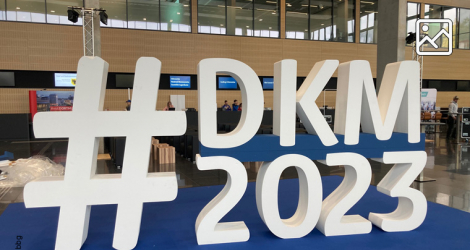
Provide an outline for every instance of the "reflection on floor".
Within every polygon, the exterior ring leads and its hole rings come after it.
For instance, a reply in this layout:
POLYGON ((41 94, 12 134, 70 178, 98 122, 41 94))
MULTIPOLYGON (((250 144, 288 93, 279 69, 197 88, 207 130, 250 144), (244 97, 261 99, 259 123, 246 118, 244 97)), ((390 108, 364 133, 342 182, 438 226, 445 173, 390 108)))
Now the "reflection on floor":
MULTIPOLYGON (((428 161, 424 171, 424 176, 437 181, 420 183, 414 182, 411 186, 423 192, 428 200, 434 202, 465 211, 470 212, 470 144, 449 142, 442 138, 434 139, 432 134, 426 141, 426 150, 428 154, 428 161)), ((149 172, 160 172, 175 171, 178 179, 178 184, 180 188, 226 184, 227 178, 226 172, 216 170, 200 171, 195 164, 177 156, 175 164, 156 165, 152 160, 149 165, 149 172)), ((19 141, 13 142, 0 142, 0 153, 7 151, 14 153, 15 158, 26 158, 36 155, 43 155, 58 163, 65 164, 68 140, 43 140, 28 142, 19 141)), ((0 188, 0 215, 10 203, 23 202, 23 188, 0 188)), ((372 170, 373 174, 371 184, 376 186, 392 166, 371 161, 372 170)), ((122 172, 109 160, 103 159, 98 161, 97 174, 109 174, 122 172)), ((315 162, 319 169, 322 176, 335 175, 344 176, 344 169, 340 167, 328 167, 318 162, 315 162)), ((249 163, 244 163, 247 169, 248 177, 250 182, 256 181, 257 171, 259 164, 249 163)), ((281 178, 297 178, 296 168, 290 167, 284 171, 281 178)))

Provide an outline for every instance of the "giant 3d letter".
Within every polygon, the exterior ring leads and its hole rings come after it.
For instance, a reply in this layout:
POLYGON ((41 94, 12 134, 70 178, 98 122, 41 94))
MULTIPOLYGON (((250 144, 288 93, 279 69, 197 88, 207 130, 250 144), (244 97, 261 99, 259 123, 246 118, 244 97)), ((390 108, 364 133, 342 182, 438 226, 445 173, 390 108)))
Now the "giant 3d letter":
POLYGON ((140 228, 143 202, 171 201, 177 196, 177 180, 174 172, 156 173, 148 173, 149 153, 152 135, 182 135, 186 130, 186 117, 183 111, 171 112, 155 111, 162 62, 155 58, 139 58, 136 67, 132 109, 130 112, 122 111, 103 111, 104 98, 108 68, 108 64, 99 57, 81 57, 78 68, 77 86, 75 92, 74 108, 72 112, 48 112, 38 113, 34 119, 34 133, 37 138, 69 138, 65 177, 45 177, 25 185, 24 196, 26 207, 45 207, 60 206, 60 212, 55 250, 80 249, 87 237, 91 205, 110 204, 118 204, 113 244, 115 249, 133 249, 137 243, 140 228), (127 136, 122 174, 108 174, 96 175, 96 169, 99 137, 110 137, 113 136, 127 136))
POLYGON ((300 118, 309 134, 317 134, 324 145, 329 146, 336 144, 338 141, 316 104, 315 101, 337 68, 339 63, 337 60, 327 60, 316 63, 297 92, 297 112, 300 118))
POLYGON ((239 146, 249 141, 257 132, 261 123, 263 115, 264 98, 261 84, 257 75, 249 66, 239 61, 232 59, 224 59, 219 58, 215 59, 202 59, 198 65, 198 91, 199 139, 204 146, 214 148, 230 148, 239 146), (216 114, 217 110, 216 95, 216 73, 228 74, 235 78, 241 90, 242 98, 244 105, 239 124, 231 133, 217 135, 217 119, 216 114))
POLYGON ((338 84, 336 102, 335 124, 334 133, 345 135, 345 144, 350 145, 358 144, 360 125, 365 133, 375 134, 379 140, 389 140, 393 131, 408 134, 408 141, 411 143, 416 143, 420 141, 420 107, 419 62, 415 61, 405 61, 387 64, 378 97, 377 98, 369 62, 365 61, 352 61, 340 64, 338 72, 338 84))
POLYGON ((294 60, 283 60, 274 64, 274 81, 273 126, 273 134, 280 136, 280 145, 285 146, 295 146, 295 136, 296 102, 295 98, 296 96, 297 62, 294 60))

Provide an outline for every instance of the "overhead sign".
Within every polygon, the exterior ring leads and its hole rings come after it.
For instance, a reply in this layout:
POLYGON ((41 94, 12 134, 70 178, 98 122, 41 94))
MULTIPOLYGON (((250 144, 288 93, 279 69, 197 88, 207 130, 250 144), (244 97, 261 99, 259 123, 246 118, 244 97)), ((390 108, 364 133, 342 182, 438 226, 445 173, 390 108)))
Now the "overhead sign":
MULTIPOLYGON (((367 61, 353 61, 341 64, 336 60, 327 60, 316 63, 300 88, 296 91, 297 63, 293 60, 283 60, 274 64, 274 103, 273 136, 256 135, 262 120, 264 103, 263 91, 258 75, 247 65, 234 59, 204 59, 198 64, 199 134, 201 149, 195 163, 201 171, 219 169, 227 172, 227 186, 200 213, 195 222, 195 237, 200 245, 248 241, 251 234, 244 221, 219 222, 238 202, 246 191, 248 176, 242 161, 253 159, 264 161, 256 180, 256 208, 269 230, 280 239, 299 238, 308 234, 316 227, 326 236, 364 234, 371 233, 372 224, 386 232, 410 231, 420 226, 425 219, 427 208, 426 197, 419 191, 409 186, 424 167, 427 159, 420 131, 420 116, 419 63, 415 61, 403 61, 387 65, 378 96, 376 95, 370 66, 367 61), (228 134, 217 134, 216 119, 216 74, 231 74, 240 87, 244 106, 238 127, 228 134), (372 205, 367 219, 359 215, 345 215, 364 195, 372 179, 371 166, 367 159, 395 165, 377 186, 379 191, 391 197, 399 197, 397 212, 385 214, 377 213, 372 205), (297 210, 290 219, 281 219, 278 208, 279 175, 289 166, 295 166, 299 176, 299 200, 297 210), (315 102, 330 78, 338 69, 338 84, 334 132, 327 124, 315 102), (345 176, 343 182, 336 190, 323 200, 322 185, 319 171, 313 160, 318 160, 329 166, 345 166, 345 176), (297 113, 309 134, 296 135, 295 120, 297 113)), ((115 249, 133 249, 139 238, 143 202, 171 201, 177 197, 177 181, 175 173, 148 173, 149 151, 152 136, 179 136, 186 132, 186 117, 183 111, 167 112, 155 111, 162 62, 154 58, 141 58, 137 61, 132 111, 128 112, 102 112, 108 64, 100 58, 83 57, 79 62, 78 71, 80 82, 77 86, 75 96, 75 109, 71 112, 39 112, 34 119, 34 132, 37 138, 69 138, 65 177, 44 178, 26 184, 24 195, 26 208, 60 206, 60 212, 55 249, 80 249, 87 236, 91 205, 118 204, 113 243, 115 249), (127 136, 122 174, 95 175, 94 170, 99 137, 127 136)))
POLYGON ((191 83, 190 76, 170 76, 170 88, 191 88, 191 83))

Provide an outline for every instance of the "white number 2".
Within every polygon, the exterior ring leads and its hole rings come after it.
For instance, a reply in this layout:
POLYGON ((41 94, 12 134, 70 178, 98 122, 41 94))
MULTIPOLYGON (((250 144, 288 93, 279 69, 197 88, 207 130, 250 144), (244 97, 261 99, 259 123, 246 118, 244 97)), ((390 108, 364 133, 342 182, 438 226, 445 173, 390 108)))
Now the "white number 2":
POLYGON ((243 221, 218 223, 239 201, 245 192, 248 180, 246 170, 242 163, 231 157, 222 156, 206 157, 201 157, 197 155, 196 163, 200 170, 206 170, 219 169, 227 171, 227 183, 221 192, 211 201, 205 206, 198 216, 196 222, 196 230, 197 240, 199 245, 235 242, 243 242, 248 240, 250 236, 249 230, 243 221))
POLYGON ((396 163, 392 168, 377 186, 377 190, 392 197, 399 197, 398 207, 394 212, 386 214, 370 213, 369 220, 375 225, 385 231, 390 232, 410 231, 420 226, 423 222, 426 216, 427 210, 427 202, 424 194, 417 190, 409 187, 414 180, 424 168, 427 159, 427 155, 425 151, 409 151, 407 152, 385 152, 383 158, 373 160, 389 164, 396 163))
POLYGON ((344 165, 345 171, 345 175, 344 179, 337 189, 332 192, 323 202, 321 213, 317 228, 326 236, 350 235, 357 234, 366 234, 371 232, 372 228, 372 223, 359 215, 345 215, 346 212, 359 201, 368 189, 371 179, 371 168, 368 160, 361 155, 354 153, 333 153, 326 156, 326 165, 333 166, 344 165))

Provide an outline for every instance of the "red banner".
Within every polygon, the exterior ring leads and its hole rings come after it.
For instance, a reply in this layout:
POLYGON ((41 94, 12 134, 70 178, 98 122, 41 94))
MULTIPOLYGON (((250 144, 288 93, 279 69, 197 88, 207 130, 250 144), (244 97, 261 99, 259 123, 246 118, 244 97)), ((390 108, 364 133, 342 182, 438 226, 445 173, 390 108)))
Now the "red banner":
POLYGON ((29 91, 29 103, 31 118, 32 121, 34 117, 34 116, 37 112, 37 98, 36 91, 29 91))

